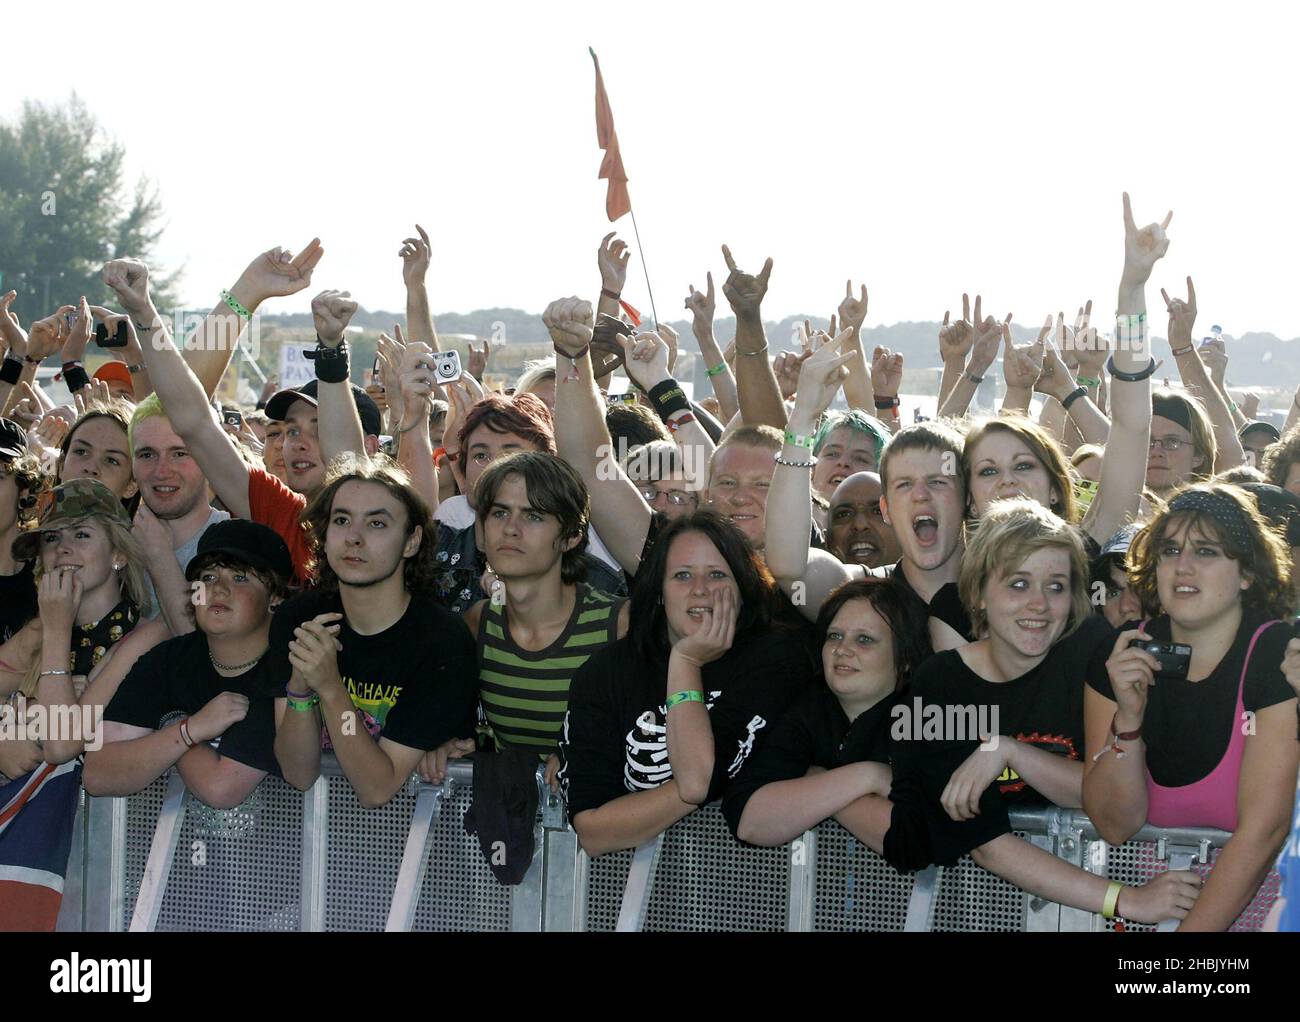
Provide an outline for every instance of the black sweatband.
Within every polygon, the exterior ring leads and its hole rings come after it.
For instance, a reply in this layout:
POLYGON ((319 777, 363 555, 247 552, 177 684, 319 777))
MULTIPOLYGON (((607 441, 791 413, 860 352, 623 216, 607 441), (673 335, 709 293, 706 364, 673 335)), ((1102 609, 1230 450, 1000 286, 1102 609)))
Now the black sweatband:
POLYGON ((346 340, 341 341, 338 346, 332 348, 321 343, 318 337, 318 344, 315 350, 303 352, 305 357, 314 361, 316 377, 322 382, 335 383, 345 383, 350 381, 349 355, 346 340))
POLYGON ((1087 388, 1080 386, 1062 399, 1061 404, 1063 408, 1068 411, 1069 407, 1073 402, 1087 394, 1087 388))
POLYGON ((90 378, 81 364, 69 363, 64 366, 62 372, 63 379, 70 393, 74 393, 90 385, 90 378))
POLYGON ((10 356, 6 356, 0 366, 0 383, 15 385, 19 382, 24 366, 23 362, 10 356))
POLYGON ((1156 367, 1156 360, 1152 357, 1147 367, 1135 373, 1129 373, 1117 369, 1112 355, 1106 363, 1106 368, 1113 379, 1125 382, 1141 382, 1154 374, 1156 367))
POLYGON ((670 416, 678 412, 691 410, 691 404, 675 379, 669 378, 656 385, 646 396, 661 419, 666 423, 670 416))

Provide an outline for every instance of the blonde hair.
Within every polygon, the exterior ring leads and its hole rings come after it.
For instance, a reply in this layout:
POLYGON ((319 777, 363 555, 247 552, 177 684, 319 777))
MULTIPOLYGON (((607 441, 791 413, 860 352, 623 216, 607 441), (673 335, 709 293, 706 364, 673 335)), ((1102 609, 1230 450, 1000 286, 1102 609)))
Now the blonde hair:
POLYGON ((1179 482, 1192 483, 1206 480, 1214 474, 1218 450, 1212 423, 1202 401, 1194 395, 1169 389, 1158 389, 1152 392, 1153 414, 1182 426, 1182 422, 1175 417, 1179 409, 1187 416, 1187 429, 1191 437, 1194 454, 1202 457, 1204 463, 1199 467, 1193 467, 1187 479, 1179 482), (1175 416, 1166 415, 1165 411, 1175 411, 1175 416), (1170 405, 1178 406, 1178 410, 1170 409, 1170 405))
POLYGON ((1070 469, 1060 448, 1049 434, 1035 423, 1019 415, 985 419, 976 423, 966 434, 961 457, 962 475, 969 501, 972 468, 971 455, 978 443, 992 433, 1001 432, 1010 434, 1024 443, 1044 467, 1059 495, 1058 502, 1049 509, 1069 523, 1076 523, 1078 511, 1073 492, 1073 482, 1070 469))
POLYGON ((1018 497, 999 501, 989 508, 973 530, 968 527, 966 549, 962 561, 958 583, 960 599, 968 613, 975 635, 982 635, 987 627, 987 613, 983 604, 984 590, 990 580, 1003 577, 1016 570, 1032 555, 1043 549, 1055 547, 1066 550, 1070 559, 1071 612, 1063 638, 1075 629, 1092 611, 1087 585, 1089 576, 1088 562, 1081 536, 1076 528, 1031 498, 1018 497))

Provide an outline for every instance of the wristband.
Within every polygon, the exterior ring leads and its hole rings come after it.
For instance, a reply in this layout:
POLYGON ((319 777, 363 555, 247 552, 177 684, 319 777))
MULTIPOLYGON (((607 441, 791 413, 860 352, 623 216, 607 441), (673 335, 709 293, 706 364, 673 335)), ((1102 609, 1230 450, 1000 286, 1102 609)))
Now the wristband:
POLYGON ((1113 379, 1125 382, 1140 382, 1147 379, 1154 374, 1156 366, 1156 360, 1152 357, 1147 367, 1136 373, 1130 373, 1118 370, 1115 365, 1113 355, 1106 362, 1106 368, 1113 379))
POLYGON ((25 354, 23 357, 23 361, 27 364, 35 366, 39 366, 42 360, 33 358, 29 355, 25 354))
POLYGON ((809 454, 809 461, 796 461, 786 460, 781 457, 781 453, 777 452, 774 456, 774 462, 779 465, 798 468, 811 468, 815 466, 819 459, 809 454))
POLYGON ((19 383, 23 369, 23 361, 7 355, 0 366, 0 383, 15 385, 19 383))
POLYGON ((725 360, 714 367, 706 369, 705 373, 707 377, 714 377, 721 374, 727 370, 727 364, 725 360))
POLYGON ((685 690, 676 693, 668 697, 665 703, 666 710, 685 702, 696 702, 705 703, 705 699, 703 693, 697 690, 685 690))
POLYGON ((889 398, 882 398, 878 396, 874 398, 874 403, 877 410, 881 410, 893 408, 898 408, 900 405, 900 399, 896 396, 889 398))
POLYGON ((251 312, 234 298, 230 291, 223 289, 220 293, 221 298, 230 309, 246 320, 251 320, 252 316, 251 312))
POLYGON ((691 411, 690 403, 676 380, 669 378, 656 385, 648 392, 647 397, 651 405, 662 420, 667 423, 672 414, 683 411, 691 411))
POLYGON ((1079 375, 1081 376, 1076 376, 1076 382, 1080 385, 1090 389, 1095 388, 1100 386, 1100 379, 1094 379, 1086 377, 1079 375))
POLYGON ((286 697, 287 706, 290 710, 301 712, 309 712, 315 708, 319 703, 319 696, 313 693, 311 699, 296 699, 292 697, 286 697))
POLYGON ((349 355, 346 339, 340 342, 338 346, 332 348, 322 343, 318 337, 317 347, 313 350, 304 352, 304 357, 315 362, 316 377, 320 382, 335 383, 349 383, 350 372, 349 355))
POLYGON ((1087 394, 1087 388, 1080 386, 1073 391, 1061 400, 1062 408, 1068 411, 1072 403, 1087 394))
POLYGON ((799 447, 807 449, 811 451, 813 449, 815 438, 811 436, 795 434, 787 429, 784 433, 784 441, 786 445, 799 447))
POLYGON ((196 745, 189 732, 188 723, 190 718, 186 716, 179 721, 179 731, 183 742, 188 748, 192 748, 196 745))
POLYGON ((984 382, 985 376, 977 376, 967 370, 965 373, 966 378, 971 382, 978 385, 984 382))
POLYGON ((134 375, 144 371, 144 366, 142 363, 133 365, 128 363, 126 365, 128 372, 134 375))
POLYGON ((768 354, 767 353, 769 349, 766 341, 760 350, 749 352, 738 352, 739 355, 749 357, 768 354))
POLYGON ((310 689, 306 692, 301 693, 293 692, 286 684, 285 692, 286 698, 294 698, 300 700, 309 700, 315 693, 310 689))
POLYGON ((621 299, 621 292, 616 292, 603 286, 601 290, 601 295, 618 303, 621 299))
POLYGON ((74 392, 89 386, 90 378, 80 361, 74 361, 64 364, 61 375, 66 384, 69 391, 74 392))
POLYGON ((1103 917, 1108 920, 1115 917, 1118 900, 1119 896, 1125 885, 1118 881, 1111 881, 1108 888, 1103 902, 1102 913, 1103 917))
POLYGON ((693 413, 689 411, 664 421, 670 432, 674 434, 683 426, 688 423, 697 421, 693 413))
POLYGON ((69 670, 54 669, 41 671, 39 675, 40 677, 51 676, 71 676, 72 672, 69 670))
POLYGON ((1239 409, 1236 403, 1230 400, 1229 399, 1228 403, 1230 411, 1235 412, 1239 410, 1239 409))
POLYGON ((591 346, 589 342, 577 351, 571 354, 563 350, 557 345, 552 344, 557 355, 565 358, 570 361, 570 371, 563 377, 566 382, 576 381, 580 379, 577 369, 577 360, 581 358, 589 352, 591 346))
POLYGON ((1195 350, 1195 344, 1189 344, 1181 348, 1171 348, 1172 354, 1176 357, 1180 357, 1188 354, 1195 350))

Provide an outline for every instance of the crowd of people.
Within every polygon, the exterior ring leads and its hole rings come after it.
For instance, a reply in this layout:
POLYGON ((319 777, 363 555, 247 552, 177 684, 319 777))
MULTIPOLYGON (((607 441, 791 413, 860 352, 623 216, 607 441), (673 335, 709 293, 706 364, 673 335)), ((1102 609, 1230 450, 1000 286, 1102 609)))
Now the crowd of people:
POLYGON ((543 314, 556 351, 506 392, 484 391, 481 358, 452 380, 434 372, 439 346, 426 287, 431 242, 421 229, 399 251, 407 294, 406 327, 380 339, 380 377, 355 386, 345 333, 357 305, 345 290, 313 298, 315 380, 229 416, 211 401, 243 330, 262 304, 309 288, 324 249, 270 250, 250 262, 190 339, 174 338, 151 298, 149 267, 125 257, 102 268, 119 312, 78 301, 24 327, 0 297, 0 698, 0 929, 54 927, 79 795, 132 795, 175 767, 194 796, 217 811, 241 806, 268 773, 306 791, 331 750, 362 807, 385 806, 415 774, 438 783, 454 758, 473 757, 474 799, 466 818, 502 883, 518 883, 531 860, 538 771, 562 795, 581 846, 592 856, 639 846, 715 799, 740 845, 779 845, 832 818, 902 872, 964 857, 1035 895, 1109 917, 1213 931, 1231 927, 1276 864, 1283 878, 1273 924, 1299 930, 1300 639, 1300 402, 1281 429, 1248 417, 1224 389, 1222 348, 1193 343, 1197 296, 1165 298, 1169 352, 1153 350, 1146 284, 1168 246, 1168 219, 1139 228, 1124 195, 1124 253, 1113 334, 1095 328, 1089 301, 1073 321, 1049 316, 1033 345, 1015 345, 1009 325, 964 296, 961 319, 946 313, 937 340, 943 367, 937 419, 904 426, 899 412, 902 356, 862 346, 868 291, 848 286, 829 332, 805 329, 800 352, 771 353, 761 317, 772 261, 750 274, 722 247, 736 335, 725 351, 714 335, 715 283, 686 297, 712 394, 690 396, 674 376, 678 338, 668 326, 636 330, 622 318, 629 249, 611 234, 599 245, 600 299, 558 298, 543 314), (1015 836, 1010 809, 1042 803, 1086 810, 1106 842, 1123 843, 1144 827, 1218 827, 1233 834, 1207 874, 1173 869, 1132 887, 1080 869, 1015 836), (96 324, 127 341, 92 379, 82 363, 96 324), (1001 356, 1005 390, 998 414, 972 415, 970 402, 1001 356), (74 404, 56 407, 35 372, 56 355, 74 404), (1157 363, 1173 359, 1183 387, 1152 390, 1157 363), (609 374, 622 366, 636 402, 608 397, 609 374))

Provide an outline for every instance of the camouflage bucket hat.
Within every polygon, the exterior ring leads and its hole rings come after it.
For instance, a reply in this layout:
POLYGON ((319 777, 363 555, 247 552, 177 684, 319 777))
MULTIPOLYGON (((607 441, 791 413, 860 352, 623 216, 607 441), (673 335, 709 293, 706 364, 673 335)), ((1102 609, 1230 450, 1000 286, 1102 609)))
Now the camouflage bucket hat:
POLYGON ((39 549, 40 534, 44 531, 59 528, 92 517, 101 517, 114 520, 129 529, 132 524, 130 516, 117 496, 101 482, 87 477, 68 481, 41 494, 36 508, 35 523, 15 539, 12 550, 14 558, 21 561, 34 559, 39 549))

